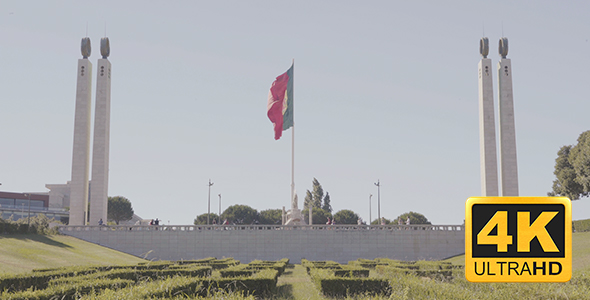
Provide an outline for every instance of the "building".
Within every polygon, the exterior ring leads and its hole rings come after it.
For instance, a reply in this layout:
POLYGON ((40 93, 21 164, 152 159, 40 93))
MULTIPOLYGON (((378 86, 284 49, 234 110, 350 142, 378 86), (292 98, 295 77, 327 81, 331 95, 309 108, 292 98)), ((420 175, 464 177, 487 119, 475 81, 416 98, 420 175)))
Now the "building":
POLYGON ((6 219, 12 218, 14 220, 36 216, 38 214, 43 214, 50 218, 54 218, 55 220, 67 223, 69 218, 69 212, 67 208, 63 207, 50 207, 50 197, 48 193, 24 193, 0 192, 0 214, 1 218, 6 219))

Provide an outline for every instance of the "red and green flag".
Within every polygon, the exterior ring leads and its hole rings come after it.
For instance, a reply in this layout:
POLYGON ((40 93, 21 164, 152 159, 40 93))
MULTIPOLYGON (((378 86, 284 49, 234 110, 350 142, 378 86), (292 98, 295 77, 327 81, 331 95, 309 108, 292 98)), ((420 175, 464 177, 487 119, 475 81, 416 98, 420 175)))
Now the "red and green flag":
POLYGON ((267 114, 274 126, 275 140, 280 139, 283 131, 293 126, 293 77, 294 65, 292 65, 286 72, 276 78, 276 79, 272 84, 269 92, 267 110, 268 110, 267 114))

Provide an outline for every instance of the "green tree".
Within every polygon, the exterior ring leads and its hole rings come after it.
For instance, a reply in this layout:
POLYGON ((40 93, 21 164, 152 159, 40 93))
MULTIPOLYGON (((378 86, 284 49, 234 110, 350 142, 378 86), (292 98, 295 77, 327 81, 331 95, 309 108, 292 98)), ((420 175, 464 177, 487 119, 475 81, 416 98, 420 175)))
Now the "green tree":
MULTIPOLYGON (((328 216, 331 220, 332 216, 331 213, 319 208, 314 207, 312 210, 312 218, 313 224, 320 225, 320 224, 324 224, 327 222, 328 216)), ((306 223, 309 224, 309 209, 305 208, 307 209, 302 210, 302 214, 306 223)))
POLYGON ((572 146, 563 146, 558 152, 558 156, 556 160, 555 169, 554 173, 557 179, 553 181, 553 190, 547 194, 550 196, 565 196, 573 200, 577 200, 582 196, 586 196, 589 194, 584 190, 584 186, 578 182, 577 178, 576 171, 570 161, 572 146))
POLYGON ((586 196, 590 190, 590 131, 586 131, 579 136, 577 145, 572 148, 570 154, 569 161, 573 167, 575 171, 576 175, 576 182, 582 186, 584 195, 582 196, 586 196))
POLYGON ((304 201, 304 205, 303 207, 304 209, 309 207, 312 202, 313 197, 310 190, 306 190, 306 195, 304 201))
POLYGON ((320 208, 321 208, 322 204, 322 201, 324 197, 324 191, 321 185, 318 180, 314 177, 312 184, 312 199, 313 207, 320 208))
POLYGON ((344 209, 339 211, 334 214, 334 220, 337 225, 340 224, 357 224, 358 218, 359 220, 359 215, 354 212, 351 210, 344 209))
POLYGON ((223 220, 227 219, 230 224, 234 223, 237 224, 250 224, 259 219, 259 214, 257 210, 249 206, 245 205, 234 205, 229 207, 222 213, 221 218, 223 220))
POLYGON ((397 220, 401 219, 404 223, 405 224, 408 217, 410 218, 410 224, 431 224, 431 222, 423 215, 419 213, 410 211, 401 215, 397 218, 393 220, 393 224, 397 224, 397 220))
POLYGON ((582 197, 586 197, 590 195, 590 131, 585 131, 578 137, 576 145, 564 146, 559 149, 554 172, 556 179, 553 183, 553 190, 547 194, 550 196, 565 196, 573 200, 577 200, 582 197))
POLYGON ((323 203, 322 209, 326 211, 331 213, 332 212, 332 208, 330 204, 330 196, 328 192, 326 192, 326 194, 324 198, 323 203))
POLYGON ((113 220, 118 226, 120 221, 127 221, 132 219, 134 212, 131 202, 126 198, 122 196, 117 196, 113 197, 108 197, 108 205, 107 216, 108 220, 113 220))
POLYGON ((282 223, 282 210, 280 209, 268 209, 266 210, 260 211, 259 222, 261 224, 277 225, 281 225, 282 223))
MULTIPOLYGON (((207 225, 207 213, 203 213, 205 214, 198 215, 194 220, 194 225, 207 225)), ((209 221, 211 226, 213 224, 213 220, 216 220, 216 224, 219 224, 219 217, 218 215, 214 213, 210 213, 209 216, 209 221)))

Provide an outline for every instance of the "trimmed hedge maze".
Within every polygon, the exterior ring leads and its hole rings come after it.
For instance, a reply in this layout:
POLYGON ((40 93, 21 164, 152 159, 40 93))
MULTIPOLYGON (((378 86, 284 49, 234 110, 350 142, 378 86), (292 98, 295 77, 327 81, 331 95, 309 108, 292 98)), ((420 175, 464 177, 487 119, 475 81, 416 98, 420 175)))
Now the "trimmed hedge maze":
POLYGON ((354 261, 350 261, 346 266, 332 261, 310 261, 303 259, 302 263, 311 277, 313 282, 324 296, 340 298, 363 295, 371 297, 376 296, 389 297, 392 291, 391 280, 399 276, 414 276, 442 280, 451 280, 453 277, 453 270, 462 270, 462 266, 453 265, 447 262, 425 261, 410 261, 410 262, 387 259, 377 259, 373 260, 361 259, 354 261))
POLYGON ((33 299, 37 300, 62 299, 157 299, 206 297, 222 293, 235 295, 248 298, 255 296, 272 296, 276 290, 278 276, 284 272, 288 259, 277 261, 254 261, 248 264, 243 264, 231 258, 223 259, 208 258, 200 260, 171 262, 167 261, 150 262, 127 266, 91 267, 71 267, 59 269, 45 269, 26 274, 0 276, 0 299, 33 299))

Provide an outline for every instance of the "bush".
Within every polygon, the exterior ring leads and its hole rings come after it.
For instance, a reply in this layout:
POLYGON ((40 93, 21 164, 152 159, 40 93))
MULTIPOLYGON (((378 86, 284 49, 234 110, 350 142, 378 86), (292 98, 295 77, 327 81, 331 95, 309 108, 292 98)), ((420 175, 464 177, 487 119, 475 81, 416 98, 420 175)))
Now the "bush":
POLYGON ((57 227, 49 229, 49 224, 56 222, 53 218, 51 220, 43 214, 39 214, 31 217, 29 222, 28 218, 22 218, 16 221, 13 221, 12 216, 8 219, 4 219, 0 218, 0 234, 25 234, 29 233, 34 234, 58 234, 57 227))
POLYGON ((368 277, 370 271, 367 269, 344 268, 346 269, 336 270, 334 270, 334 275, 337 277, 368 277))
POLYGON ((67 284, 51 286, 45 289, 35 290, 32 288, 25 291, 21 291, 14 293, 3 292, 0 297, 3 299, 20 300, 20 299, 41 300, 64 299, 79 299, 81 295, 87 294, 94 290, 113 289, 123 288, 129 286, 133 283, 131 280, 117 279, 98 279, 94 280, 89 280, 79 281, 67 284))
POLYGON ((323 294, 330 297, 336 297, 340 298, 358 295, 380 295, 387 296, 391 293, 391 288, 387 279, 375 278, 361 278, 337 277, 328 270, 312 269, 311 274, 312 280, 318 287, 323 294))
POLYGON ((573 223, 572 228, 574 232, 585 232, 590 231, 590 219, 585 219, 587 220, 579 220, 571 222, 573 223))
POLYGON ((210 296, 215 293, 222 291, 231 293, 242 292, 248 295, 263 296, 272 296, 276 291, 278 272, 275 270, 266 269, 268 270, 262 270, 250 277, 238 277, 214 279, 212 278, 203 280, 203 293, 199 296, 210 296))

